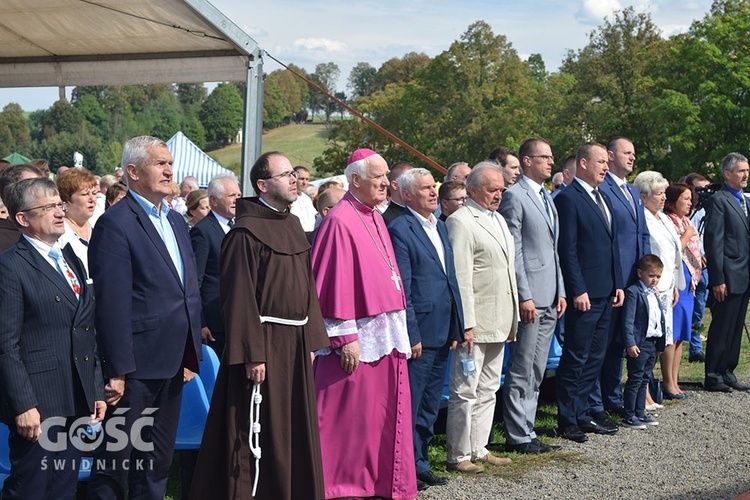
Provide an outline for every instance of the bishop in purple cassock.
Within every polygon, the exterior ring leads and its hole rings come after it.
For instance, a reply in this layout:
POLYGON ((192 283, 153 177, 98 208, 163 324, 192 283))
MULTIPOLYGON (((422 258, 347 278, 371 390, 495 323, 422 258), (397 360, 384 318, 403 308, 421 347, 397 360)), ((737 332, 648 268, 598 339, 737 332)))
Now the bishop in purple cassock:
POLYGON ((331 209, 319 228, 312 252, 312 266, 330 346, 317 352, 314 369, 326 498, 374 496, 397 499, 410 499, 417 497, 416 478, 411 431, 412 427, 407 361, 412 352, 406 328, 405 301, 392 244, 382 216, 375 208, 386 197, 388 165, 381 156, 369 149, 359 149, 350 156, 345 173, 349 183, 349 191, 338 204, 331 209))

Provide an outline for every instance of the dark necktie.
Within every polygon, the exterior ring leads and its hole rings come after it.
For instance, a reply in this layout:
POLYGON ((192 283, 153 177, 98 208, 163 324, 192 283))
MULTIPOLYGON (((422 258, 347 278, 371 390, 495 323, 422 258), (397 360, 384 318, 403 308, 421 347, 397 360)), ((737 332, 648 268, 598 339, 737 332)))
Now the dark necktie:
POLYGON ((635 205, 634 200, 630 191, 627 183, 622 183, 621 188, 632 209, 634 214, 636 213, 636 209, 635 205))
POLYGON ((603 199, 598 189, 594 187, 593 192, 596 202, 606 222, 608 227, 610 226, 610 221, 604 203, 603 199))
POLYGON ((228 220, 227 224, 230 229, 234 226, 235 222, 235 220, 236 219, 232 218, 228 220))
POLYGON ((548 200, 546 192, 544 188, 545 187, 541 187, 539 193, 542 198, 545 210, 547 214, 549 220, 552 221, 552 218, 548 200))

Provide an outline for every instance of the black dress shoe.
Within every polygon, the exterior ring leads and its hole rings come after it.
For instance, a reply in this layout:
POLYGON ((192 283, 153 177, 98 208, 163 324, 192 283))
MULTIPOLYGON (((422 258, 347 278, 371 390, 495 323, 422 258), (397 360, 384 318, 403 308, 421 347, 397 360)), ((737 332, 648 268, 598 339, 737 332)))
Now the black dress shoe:
POLYGON ((506 450, 520 453, 525 454, 538 454, 548 452, 553 450, 540 442, 536 443, 532 441, 527 443, 510 444, 506 444, 506 450))
POLYGON ((733 392, 733 388, 724 383, 718 383, 716 384, 704 384, 704 390, 711 392, 721 392, 728 393, 733 392))
POLYGON ((699 362, 705 362, 705 355, 701 352, 697 352, 699 353, 691 354, 689 356, 689 361, 690 363, 699 362))
POLYGON ((574 425, 570 425, 565 427, 560 434, 560 437, 576 442, 580 443, 587 442, 588 438, 581 430, 578 426, 574 425))
POLYGON ((603 428, 611 430, 616 431, 618 427, 612 420, 610 420, 606 412, 598 412, 594 414, 593 413, 592 417, 595 422, 603 428))
POLYGON ((579 424, 580 430, 587 433, 592 433, 604 435, 610 435, 616 433, 618 429, 616 425, 614 428, 605 427, 593 420, 583 424, 579 424))
POLYGON ((549 444, 541 442, 538 438, 533 438, 531 442, 536 444, 536 445, 541 447, 546 448, 550 451, 558 450, 562 448, 561 447, 556 445, 549 444))
POLYGON ((417 479, 417 487, 418 491, 423 491, 429 488, 431 486, 430 485, 423 481, 419 479, 417 479))
POLYGON ((425 483, 429 486, 443 485, 449 482, 447 477, 436 476, 432 471, 427 471, 422 473, 417 474, 417 480, 425 483))
POLYGON ((750 386, 745 385, 738 383, 740 382, 734 381, 736 382, 727 382, 726 385, 727 385, 733 389, 739 391, 746 391, 750 390, 750 386))

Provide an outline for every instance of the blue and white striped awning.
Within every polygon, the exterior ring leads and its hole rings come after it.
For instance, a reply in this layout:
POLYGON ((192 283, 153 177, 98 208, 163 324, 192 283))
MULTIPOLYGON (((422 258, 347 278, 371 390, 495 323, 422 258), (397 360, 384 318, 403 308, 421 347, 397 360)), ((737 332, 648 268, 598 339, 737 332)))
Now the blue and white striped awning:
POLYGON ((178 131, 174 136, 167 141, 167 145, 173 157, 173 180, 178 184, 187 176, 192 176, 196 177, 201 188, 205 188, 213 177, 219 174, 225 174, 234 175, 233 172, 223 167, 217 162, 211 158, 186 137, 182 132, 178 131))

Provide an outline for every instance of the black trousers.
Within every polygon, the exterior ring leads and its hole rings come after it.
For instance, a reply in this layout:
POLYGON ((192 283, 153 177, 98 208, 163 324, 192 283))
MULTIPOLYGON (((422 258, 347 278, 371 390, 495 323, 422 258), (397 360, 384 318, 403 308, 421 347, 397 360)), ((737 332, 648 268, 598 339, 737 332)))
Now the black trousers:
POLYGON ((31 442, 18 434, 15 425, 9 425, 9 456, 11 464, 11 471, 3 486, 2 495, 3 500, 14 499, 25 500, 34 498, 57 499, 73 499, 75 494, 82 451, 72 445, 69 438, 71 425, 76 421, 75 417, 64 419, 62 425, 52 425, 46 433, 49 439, 40 438, 38 442, 31 442), (57 451, 45 450, 49 442, 64 444, 64 449, 57 451))
POLYGON ((588 398, 593 391, 601 370, 609 340, 609 324, 612 311, 611 298, 590 299, 591 307, 587 312, 581 312, 571 307, 566 313, 565 341, 557 375, 558 424, 560 428, 584 423, 590 420, 588 398))
POLYGON ((730 294, 721 302, 714 301, 711 306, 712 318, 706 346, 705 377, 705 385, 709 386, 721 383, 736 383, 736 378, 733 372, 738 363, 744 322, 750 296, 750 290, 742 294, 730 294))
POLYGON ((149 380, 126 378, 124 395, 117 406, 108 408, 104 426, 106 432, 113 426, 122 431, 115 434, 107 432, 105 442, 96 449, 88 491, 89 498, 106 499, 123 499, 127 497, 131 499, 162 499, 166 490, 168 475, 172 460, 182 399, 183 373, 182 369, 171 379, 149 380))

